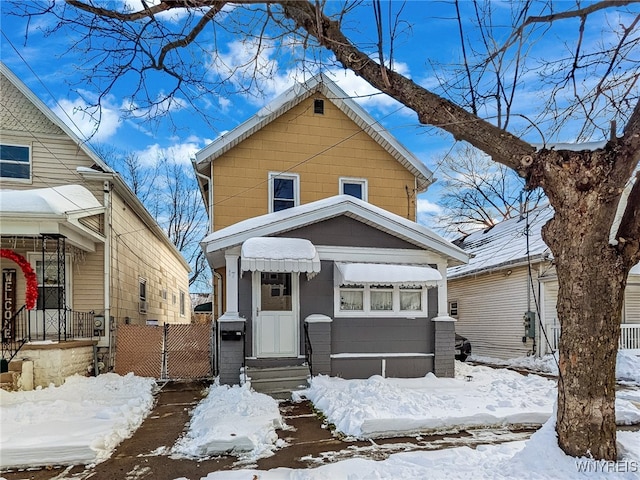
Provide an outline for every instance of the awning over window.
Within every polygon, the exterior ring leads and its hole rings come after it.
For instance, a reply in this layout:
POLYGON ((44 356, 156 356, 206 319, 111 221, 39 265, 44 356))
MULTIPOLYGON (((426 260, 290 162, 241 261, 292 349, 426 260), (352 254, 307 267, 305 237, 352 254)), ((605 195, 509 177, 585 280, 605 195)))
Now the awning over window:
POLYGON ((335 262, 337 273, 337 284, 342 285, 377 284, 392 285, 396 284, 408 286, 419 285, 436 285, 437 281, 442 280, 442 276, 436 269, 426 266, 419 266, 395 264, 351 263, 345 263, 335 262))
POLYGON ((320 271, 320 259, 315 247, 310 241, 304 239, 271 237, 257 237, 246 240, 242 245, 241 254, 241 271, 282 272, 305 272, 311 277, 320 271))

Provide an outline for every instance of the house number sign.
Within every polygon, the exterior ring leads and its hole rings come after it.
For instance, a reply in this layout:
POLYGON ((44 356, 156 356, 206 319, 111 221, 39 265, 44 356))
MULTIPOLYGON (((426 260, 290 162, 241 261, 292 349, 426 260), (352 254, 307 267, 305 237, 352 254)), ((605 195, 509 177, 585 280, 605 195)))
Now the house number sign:
POLYGON ((5 341, 10 340, 13 336, 14 326, 12 320, 15 312, 16 300, 16 269, 3 269, 2 282, 2 340, 5 341))

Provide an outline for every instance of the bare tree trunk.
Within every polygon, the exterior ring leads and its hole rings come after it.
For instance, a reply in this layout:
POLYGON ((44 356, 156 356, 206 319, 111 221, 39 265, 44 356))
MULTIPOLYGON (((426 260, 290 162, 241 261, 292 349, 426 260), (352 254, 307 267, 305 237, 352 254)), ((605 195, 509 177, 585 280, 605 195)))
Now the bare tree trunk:
POLYGON ((561 167, 546 177, 549 198, 555 210, 555 216, 543 229, 544 240, 553 252, 559 286, 557 310, 561 326, 559 353, 558 406, 556 427, 559 445, 566 454, 574 456, 591 455, 595 458, 613 460, 617 459, 615 409, 615 369, 623 298, 627 275, 631 265, 624 261, 617 248, 609 243, 609 234, 620 196, 621 188, 599 178, 599 170, 608 163, 601 152, 564 152, 561 162, 548 162, 561 167))

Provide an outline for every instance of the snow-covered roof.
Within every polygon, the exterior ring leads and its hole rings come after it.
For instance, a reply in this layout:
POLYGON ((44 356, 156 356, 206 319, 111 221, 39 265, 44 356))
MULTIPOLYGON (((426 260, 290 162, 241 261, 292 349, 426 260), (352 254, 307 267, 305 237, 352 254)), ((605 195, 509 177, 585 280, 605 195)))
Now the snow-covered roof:
POLYGON ((337 262, 334 264, 338 274, 336 277, 340 285, 369 284, 387 284, 391 285, 395 284, 410 285, 436 285, 437 281, 442 280, 442 276, 436 269, 426 266, 402 265, 395 264, 359 263, 347 263, 337 262))
POLYGON ((254 237, 243 242, 241 250, 241 271, 297 272, 318 273, 321 267, 319 256, 314 245, 309 240, 296 238, 264 237, 254 237))
POLYGON ((468 255, 461 249, 424 226, 349 195, 338 195, 306 204, 248 219, 207 235, 201 243, 210 262, 213 266, 212 258, 214 254, 223 255, 224 250, 241 244, 250 238, 272 236, 343 215, 353 218, 384 232, 420 247, 437 253, 446 257, 450 265, 458 265, 468 261, 468 255))
POLYGON ((64 215, 75 212, 99 209, 98 213, 102 213, 103 208, 91 192, 81 185, 65 185, 56 187, 25 190, 0 190, 0 213, 4 215, 18 214, 22 216, 39 215, 64 215))
POLYGON ((290 88, 236 128, 218 138, 200 151, 196 153, 196 165, 199 171, 206 174, 208 169, 204 167, 217 158, 225 153, 248 137, 314 94, 320 93, 335 105, 378 143, 418 179, 418 190, 425 190, 433 181, 433 173, 415 156, 358 104, 354 101, 330 79, 324 74, 320 73, 304 83, 299 83, 290 88))
MULTIPOLYGON (((527 257, 533 260, 544 258, 552 258, 552 253, 542 238, 541 229, 552 217, 554 213, 553 209, 548 203, 529 212, 528 217, 529 227, 527 236, 527 219, 516 217, 503 221, 491 228, 472 233, 463 239, 458 245, 472 256, 468 264, 448 268, 447 277, 451 279, 490 270, 505 268, 527 261, 527 257)), ((640 263, 631 269, 630 274, 635 275, 640 275, 640 263)))
POLYGON ((549 249, 543 240, 541 234, 541 228, 553 215, 554 211, 550 205, 546 204, 529 212, 528 219, 515 217, 499 223, 493 227, 470 234, 458 245, 472 256, 468 264, 448 268, 448 278, 454 278, 487 270, 496 269, 509 266, 526 260, 528 250, 530 258, 539 258, 545 255, 551 255, 549 249), (529 226, 527 236, 527 222, 529 226))
POLYGON ((24 190, 0 190, 0 218, 2 222, 2 234, 7 235, 21 235, 60 234, 65 236, 69 242, 87 251, 94 251, 96 242, 104 242, 104 236, 81 223, 80 219, 104 213, 104 208, 97 200, 89 190, 82 186, 73 184, 62 186, 24 190))

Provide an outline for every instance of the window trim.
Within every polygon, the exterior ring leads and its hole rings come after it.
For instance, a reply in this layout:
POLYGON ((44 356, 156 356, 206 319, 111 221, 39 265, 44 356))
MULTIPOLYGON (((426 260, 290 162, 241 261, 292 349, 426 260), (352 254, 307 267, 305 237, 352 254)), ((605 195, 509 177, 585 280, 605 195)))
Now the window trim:
POLYGON ((149 294, 148 288, 148 283, 147 279, 143 277, 139 277, 138 286, 138 312, 141 314, 147 314, 148 312, 149 304, 148 300, 149 294), (142 292, 143 287, 144 285, 144 292, 142 292))
POLYGON ((300 178, 299 174, 295 173, 269 172, 268 175, 268 213, 274 213, 274 179, 279 178, 288 179, 292 179, 294 183, 293 187, 294 203, 293 207, 299 206, 300 202, 300 178))
POLYGON ((366 284, 362 286, 346 285, 334 286, 334 316, 337 318, 346 318, 350 317, 359 318, 367 317, 390 318, 428 318, 428 308, 427 297, 428 287, 424 286, 420 287, 405 287, 407 291, 414 291, 421 290, 421 310, 400 310, 400 291, 406 290, 398 285, 394 285, 389 288, 376 288, 378 284, 366 284), (363 310, 341 310, 340 307, 341 290, 350 291, 363 290, 363 310), (371 296, 372 286, 374 290, 387 291, 391 290, 393 306, 392 310, 375 310, 371 309, 371 296))
POLYGON ((453 300, 448 302, 448 308, 449 316, 454 318, 458 318, 459 312, 459 303, 457 300, 453 300))
POLYGON ((186 294, 184 291, 180 290, 179 295, 179 314, 181 317, 185 317, 186 313, 186 294))
POLYGON ((324 115, 325 110, 324 107, 324 99, 320 98, 314 98, 313 109, 314 116, 315 115, 324 115))
POLYGON ((339 194, 345 195, 344 190, 344 184, 360 184, 362 187, 362 200, 368 202, 368 181, 366 178, 344 177, 339 177, 339 194))
MULTIPOLYGON (((22 144, 7 142, 0 142, 0 145, 4 146, 21 147, 28 149, 28 161, 29 173, 28 178, 22 178, 8 177, 0 176, 3 182, 27 183, 31 184, 33 180, 33 160, 32 153, 33 149, 31 144, 22 144)), ((4 163, 17 164, 24 165, 24 163, 0 158, 0 163, 4 163)))

